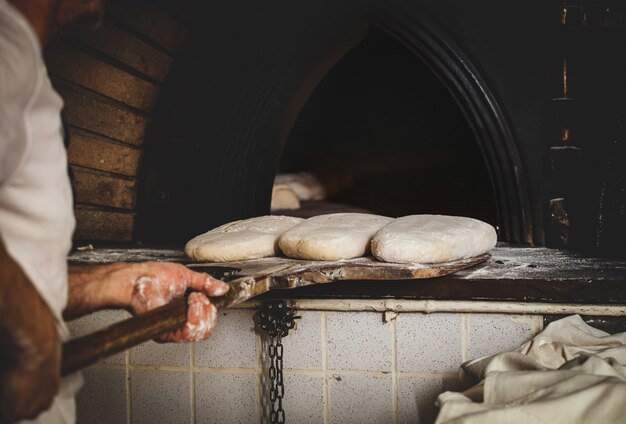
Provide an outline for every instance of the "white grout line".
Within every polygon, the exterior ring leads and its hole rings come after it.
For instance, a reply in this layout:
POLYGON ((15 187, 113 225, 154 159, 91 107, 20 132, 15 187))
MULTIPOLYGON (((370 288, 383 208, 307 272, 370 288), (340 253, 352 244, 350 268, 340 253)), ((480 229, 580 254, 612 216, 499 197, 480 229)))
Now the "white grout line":
MULTIPOLYGON (((127 364, 123 365, 119 364, 95 364, 90 366, 90 368, 107 369, 112 369, 125 370, 127 367, 131 370, 152 370, 170 372, 182 372, 189 371, 189 366, 185 367, 179 366, 146 365, 134 364, 136 365, 127 364)), ((252 374, 256 372, 256 368, 237 368, 215 367, 193 367, 194 372, 232 373, 239 374, 252 374)))
POLYGON ((461 314, 461 349, 462 363, 466 362, 468 357, 469 335, 469 326, 468 322, 469 318, 467 314, 461 314))
POLYGON ((190 343, 189 356, 190 361, 189 362, 190 388, 190 395, 191 417, 191 423, 194 424, 196 423, 196 419, 195 382, 195 375, 194 371, 195 363, 196 342, 190 343))
POLYGON ((253 375, 256 374, 258 370, 251 368, 212 368, 198 367, 193 370, 198 373, 205 373, 228 374, 253 375))
POLYGON ((156 365, 148 365, 130 364, 129 366, 130 370, 143 370, 141 371, 149 370, 169 372, 189 372, 189 367, 176 366, 156 365))
POLYGON ((324 379, 323 380, 323 423, 328 424, 330 421, 330 403, 329 376, 327 368, 328 354, 328 341, 327 318, 327 313, 323 311, 320 314, 321 318, 322 356, 322 370, 324 379))
POLYGON ((284 369, 283 374, 288 375, 298 376, 319 377, 324 377, 326 372, 325 370, 321 369, 284 369))
POLYGON ((126 413, 127 420, 127 424, 132 424, 132 402, 130 374, 130 349, 125 350, 125 363, 124 367, 125 371, 125 381, 126 397, 126 401, 127 415, 126 413))
POLYGON ((392 363, 392 424, 397 424, 398 420, 398 382, 397 359, 397 321, 399 314, 389 321, 390 325, 392 342, 392 359, 391 357, 392 363))
MULTIPOLYGON (((323 377, 327 376, 331 379, 334 374, 339 374, 351 376, 362 376, 389 377, 394 371, 332 369, 327 368, 321 369, 295 369, 291 368, 283 371, 285 375, 319 377, 323 377)), ((193 367, 194 376, 198 373, 232 374, 243 375, 259 374, 256 369, 248 368, 217 368, 193 367)), ((458 375, 456 373, 408 371, 396 371, 397 376, 405 376, 431 378, 452 378, 458 375)), ((148 370, 168 372, 182 372, 189 371, 189 368, 179 367, 155 366, 143 365, 130 365, 129 370, 148 370)), ((95 364, 89 367, 91 368, 117 370, 126 370, 126 365, 106 364, 95 364)))
POLYGON ((414 372, 398 372, 399 376, 404 377, 417 377, 427 379, 458 379, 458 373, 447 372, 445 373, 414 372))
POLYGON ((113 364, 97 363, 89 366, 89 368, 111 369, 123 370, 127 370, 126 358, 124 364, 113 364))
MULTIPOLYGON (((309 369, 292 369, 284 369, 283 373, 288 375, 301 376, 322 377, 324 373, 331 374, 342 373, 348 375, 376 376, 383 377, 392 376, 393 370, 386 371, 368 370, 334 369, 328 368, 326 370, 313 368, 309 369)), ((232 373, 234 374, 247 375, 255 374, 257 370, 250 368, 195 368, 192 370, 196 373, 203 372, 221 374, 232 373)), ((130 370, 138 370, 142 371, 149 370, 169 372, 182 372, 189 371, 189 368, 179 368, 160 366, 133 365, 130 370)), ((423 376, 436 375, 438 376, 452 374, 451 372, 433 372, 411 371, 397 371, 397 375, 423 376)), ((124 365, 112 366, 101 366, 93 365, 88 368, 119 370, 125 369, 124 365)))
POLYGON ((347 376, 362 376, 383 377, 388 378, 392 376, 393 372, 391 371, 368 371, 358 370, 336 369, 327 369, 326 372, 330 378, 334 378, 334 375, 347 376))

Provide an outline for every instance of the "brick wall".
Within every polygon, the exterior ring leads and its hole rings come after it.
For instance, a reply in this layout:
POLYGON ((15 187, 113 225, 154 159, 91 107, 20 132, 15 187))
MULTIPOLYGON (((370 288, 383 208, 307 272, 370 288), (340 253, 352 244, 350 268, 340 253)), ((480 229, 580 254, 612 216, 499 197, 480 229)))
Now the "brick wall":
POLYGON ((64 117, 69 127, 70 139, 68 158, 75 177, 77 229, 75 235, 76 240, 101 240, 128 241, 132 239, 136 210, 138 175, 152 112, 160 89, 176 54, 188 31, 181 1, 155 1, 109 2, 106 6, 106 17, 98 29, 84 36, 67 37, 51 45, 45 52, 46 63, 53 83, 65 101, 64 117))

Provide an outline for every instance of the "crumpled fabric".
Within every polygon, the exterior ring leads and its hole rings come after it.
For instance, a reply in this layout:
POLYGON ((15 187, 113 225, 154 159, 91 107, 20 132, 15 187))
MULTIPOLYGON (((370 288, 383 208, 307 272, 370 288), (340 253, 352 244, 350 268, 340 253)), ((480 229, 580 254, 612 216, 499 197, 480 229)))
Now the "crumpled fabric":
POLYGON ((437 401, 440 411, 435 424, 479 424, 502 423, 513 424, 600 423, 605 424, 626 422, 626 332, 612 335, 587 325, 579 315, 573 315, 551 323, 546 329, 531 340, 513 351, 475 359, 464 363, 460 370, 461 381, 466 386, 474 385, 463 393, 447 392, 440 395, 437 401))

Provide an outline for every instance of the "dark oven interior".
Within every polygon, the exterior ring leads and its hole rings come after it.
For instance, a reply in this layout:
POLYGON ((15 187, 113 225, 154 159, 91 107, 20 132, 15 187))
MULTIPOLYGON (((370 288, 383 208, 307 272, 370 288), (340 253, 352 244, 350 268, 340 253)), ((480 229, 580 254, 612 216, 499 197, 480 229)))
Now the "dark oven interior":
POLYGON ((296 7, 288 2, 231 4, 155 1, 111 2, 102 26, 92 34, 67 37, 47 50, 46 57, 54 82, 66 101, 65 117, 71 137, 68 155, 75 175, 79 241, 125 242, 181 245, 191 237, 228 221, 269 213, 273 181, 277 174, 307 171, 316 175, 331 191, 325 202, 305 205, 309 215, 323 211, 362 210, 391 216, 432 213, 472 216, 496 225, 501 241, 572 248, 593 253, 623 250, 623 237, 605 235, 625 232, 624 134, 619 116, 624 110, 624 38, 623 5, 611 1, 524 3, 511 7, 495 1, 472 4, 453 2, 355 2, 344 0, 330 4, 308 1, 296 7))
MULTIPOLYGON (((301 111, 286 141, 277 169, 278 173, 308 172, 316 175, 327 189, 330 202, 339 203, 334 209, 353 207, 388 216, 400 216, 418 213, 436 213, 470 216, 498 225, 495 199, 488 172, 475 136, 454 99, 429 68, 405 46, 380 29, 372 27, 364 39, 341 59, 320 82, 301 111)), ((303 207, 315 210, 315 203, 303 207)))

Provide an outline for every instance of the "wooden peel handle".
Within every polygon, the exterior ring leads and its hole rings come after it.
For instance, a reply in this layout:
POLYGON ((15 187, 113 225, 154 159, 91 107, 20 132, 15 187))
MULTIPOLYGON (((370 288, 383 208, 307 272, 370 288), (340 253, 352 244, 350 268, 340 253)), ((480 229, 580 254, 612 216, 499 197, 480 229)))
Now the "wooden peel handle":
MULTIPOLYGON (((93 333, 67 341, 63 345, 62 354, 61 375, 64 376, 88 366, 100 360, 152 339, 162 334, 182 327, 187 322, 187 297, 185 296, 160 307, 130 318, 93 333)), ((254 293, 250 292, 247 297, 240 295, 238 290, 234 289, 235 284, 231 284, 231 290, 223 296, 211 299, 212 304, 219 310, 244 301, 254 293)))
POLYGON ((185 297, 173 301, 163 306, 112 325, 100 331, 70 340, 63 344, 61 375, 65 376, 94 363, 101 359, 122 351, 154 338, 163 333, 177 329, 185 324, 187 317, 187 302, 185 297))

